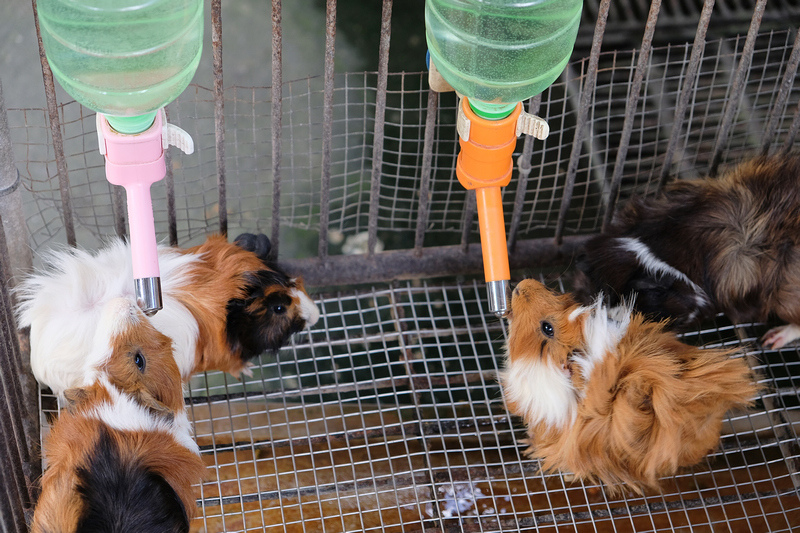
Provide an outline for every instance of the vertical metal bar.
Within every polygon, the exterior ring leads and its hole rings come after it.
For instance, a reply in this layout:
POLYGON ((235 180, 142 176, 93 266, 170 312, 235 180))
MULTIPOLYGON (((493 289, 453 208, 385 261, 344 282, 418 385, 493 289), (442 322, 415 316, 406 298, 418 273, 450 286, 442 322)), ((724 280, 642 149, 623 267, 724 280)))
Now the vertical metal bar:
POLYGON ((272 76, 271 80, 272 116, 272 166, 273 188, 272 223, 271 239, 272 243, 271 256, 276 258, 279 252, 280 238, 280 201, 282 158, 281 134, 282 130, 282 30, 281 23, 282 9, 281 0, 272 0, 272 76))
POLYGON ((122 186, 111 185, 112 189, 112 206, 114 217, 115 232, 118 237, 126 238, 127 234, 127 220, 126 222, 127 211, 125 198, 123 193, 124 189, 122 186))
POLYGON ((37 478, 40 471, 40 462, 31 460, 25 443, 38 441, 39 433, 37 404, 38 386, 30 370, 30 358, 22 356, 13 315, 13 304, 8 289, 14 288, 18 277, 32 270, 32 255, 22 205, 19 174, 14 163, 12 145, 2 86, 0 82, 0 284, 2 284, 3 314, 4 353, 0 355, 13 364, 13 373, 3 377, 7 380, 12 380, 15 386, 15 418, 23 423, 19 436, 22 441, 21 459, 25 464, 25 472, 28 483, 28 496, 33 499, 33 486, 30 481, 37 478))
POLYGON ((432 90, 428 90, 428 96, 423 146, 423 154, 417 223, 415 238, 414 254, 419 258, 422 254, 425 231, 428 223, 430 202, 430 185, 432 173, 433 150, 436 122, 438 112, 439 94, 432 90))
POLYGON ((383 0, 382 10, 381 33, 379 48, 379 60, 375 122, 374 132, 369 216, 368 221, 368 255, 373 256, 377 240, 380 183, 382 170, 386 104, 387 97, 388 66, 391 26, 392 0, 383 0))
POLYGON ((554 239, 556 245, 561 245, 567 215, 572 198, 585 131, 587 127, 589 108, 594 95, 598 71, 600 49, 604 35, 609 9, 610 0, 602 0, 599 8, 586 76, 583 86, 570 158, 567 170, 566 179, 554 239))
POLYGON ((714 151, 711 160, 709 171, 710 176, 716 175, 723 150, 726 144, 741 98, 747 79, 755 45, 755 41, 764 12, 767 0, 759 0, 754 10, 739 65, 731 82, 731 89, 728 95, 723 116, 717 134, 714 151))
POLYGON ((53 75, 46 57, 42 40, 38 16, 36 0, 32 0, 34 20, 38 44, 48 112, 48 117, 53 144, 58 175, 59 185, 64 223, 67 241, 70 246, 76 246, 76 240, 69 186, 69 179, 61 132, 60 120, 58 116, 58 107, 56 99, 53 75))
POLYGON ((796 108, 792 123, 788 132, 787 133, 787 137, 782 150, 782 155, 788 155, 791 150, 793 146, 794 141, 800 128, 800 102, 798 102, 797 108, 796 108))
POLYGON ((705 0, 696 32, 689 63, 684 79, 684 83, 676 106, 672 129, 665 155, 657 190, 661 192, 669 176, 673 158, 678 144, 689 102, 694 93, 694 89, 705 47, 705 40, 715 0, 705 0))
POLYGON ((629 90, 619 148, 616 155, 615 166, 613 171, 607 204, 602 225, 602 231, 606 231, 611 221, 622 178, 624 168, 630 143, 634 120, 638 106, 643 78, 647 69, 652 45, 652 41, 661 5, 661 0, 653 0, 651 4, 632 84, 629 90))
MULTIPOLYGON (((174 178, 170 150, 166 150, 164 155, 166 168, 165 183, 167 206, 168 230, 169 240, 170 246, 178 246, 175 193, 174 178)), ((169 122, 169 112, 165 109, 167 116, 167 122, 169 122)))
POLYGON ((477 207, 476 194, 474 189, 467 190, 463 212, 461 241, 460 244, 462 252, 467 253, 468 251, 472 229, 477 212, 477 207))
POLYGON ((24 507, 30 507, 33 500, 33 474, 31 470, 32 465, 27 443, 36 441, 29 423, 31 413, 28 406, 23 403, 23 390, 21 384, 22 370, 20 349, 13 317, 13 304, 6 281, 9 277, 9 256, 2 221, 0 219, 0 431, 3 442, 0 451, 2 467, 13 480, 5 488, 10 494, 14 521, 19 522, 18 516, 22 516, 20 532, 25 530, 24 507), (28 431, 26 432, 25 421, 28 421, 28 431))
POLYGON ((777 97, 771 111, 764 134, 762 138, 761 153, 767 155, 771 144, 776 134, 777 128, 789 95, 794 84, 800 60, 800 28, 796 32, 794 44, 788 61, 786 64, 784 74, 777 97))
POLYGON ((327 0, 326 9, 326 35, 324 77, 323 126, 321 172, 320 224, 319 233, 318 255, 321 261, 326 261, 328 254, 328 229, 330 214, 331 149, 332 137, 334 77, 335 42, 336 28, 336 12, 337 4, 336 0, 327 0))
POLYGON ((225 157, 225 130, 224 107, 223 71, 222 58, 222 35, 221 0, 211 0, 212 32, 213 65, 214 83, 214 96, 215 106, 214 110, 215 122, 215 139, 219 204, 219 214, 220 234, 227 236, 227 226, 228 228, 227 211, 225 157))
MULTIPOLYGON (((3 519, 0 525, 2 533, 23 533, 27 532, 27 528, 24 513, 24 507, 19 492, 15 490, 15 479, 13 473, 13 456, 8 450, 7 444, 4 440, 0 445, 0 491, 0 516, 3 519)), ((0 409, 0 413, 4 416, 11 416, 9 414, 0 409)), ((4 424, 0 421, 0 429, 3 429, 4 424)))
POLYGON ((0 449, 0 516, 4 520, 0 524, 0 532, 5 533, 25 533, 27 529, 23 512, 23 507, 17 494, 12 490, 13 479, 9 479, 10 473, 5 460, 5 455, 0 449))
POLYGON ((21 189, 19 189, 20 177, 14 161, 12 141, 4 99, 2 83, 0 81, 0 214, 3 220, 5 234, 10 236, 8 242, 11 280, 12 286, 15 285, 16 276, 31 269, 32 265, 32 256, 29 241, 29 236, 22 205, 21 189))
MULTIPOLYGON (((511 221, 507 241, 507 245, 509 253, 513 252, 516 246, 517 234, 520 224, 528 182, 532 168, 531 163, 534 138, 530 135, 526 135, 523 142, 523 148, 521 153, 517 160, 517 166, 519 170, 519 175, 511 221)), ((541 103, 541 93, 530 99, 528 112, 534 115, 538 114, 541 103)))

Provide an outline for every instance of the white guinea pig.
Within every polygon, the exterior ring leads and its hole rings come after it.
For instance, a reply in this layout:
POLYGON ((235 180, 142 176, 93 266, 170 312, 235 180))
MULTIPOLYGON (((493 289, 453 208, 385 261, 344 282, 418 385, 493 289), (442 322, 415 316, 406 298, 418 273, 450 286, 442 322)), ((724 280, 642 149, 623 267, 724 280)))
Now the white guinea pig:
MULTIPOLYGON (((202 245, 187 249, 160 247, 158 252, 163 294, 163 309, 150 319, 155 327, 173 340, 176 360, 184 381, 194 373, 209 370, 221 370, 237 375, 248 370, 248 361, 266 350, 278 350, 295 333, 314 324, 320 313, 306 292, 301 279, 291 278, 265 260, 270 247, 266 236, 246 234, 229 244, 223 236, 212 236, 202 245)), ((17 291, 20 301, 17 311, 19 327, 30 327, 32 371, 38 380, 59 395, 69 388, 80 385, 94 362, 85 359, 105 302, 117 297, 134 297, 130 246, 122 240, 117 240, 94 254, 78 250, 53 252, 47 258, 48 268, 25 279, 17 291)))
POLYGON ((42 492, 35 509, 32 527, 32 533, 100 533, 186 533, 197 508, 193 485, 201 481, 205 468, 191 434, 191 427, 184 405, 181 376, 173 356, 171 340, 154 328, 132 300, 118 298, 106 303, 88 358, 95 362, 83 385, 65 391, 67 404, 45 440, 43 452, 48 466, 42 478, 42 492))

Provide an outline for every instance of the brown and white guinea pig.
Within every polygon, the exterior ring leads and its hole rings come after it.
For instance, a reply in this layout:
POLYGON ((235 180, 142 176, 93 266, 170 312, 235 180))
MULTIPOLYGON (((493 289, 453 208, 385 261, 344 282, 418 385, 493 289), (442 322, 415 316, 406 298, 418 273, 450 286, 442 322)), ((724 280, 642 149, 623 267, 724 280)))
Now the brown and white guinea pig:
POLYGON ((196 499, 193 486, 202 480, 205 468, 191 434, 191 428, 184 405, 181 376, 172 353, 172 341, 154 328, 132 299, 117 298, 105 303, 89 357, 96 363, 82 386, 65 391, 67 403, 43 444, 47 467, 42 478, 42 491, 34 512, 32 533, 169 533, 186 532, 196 511, 196 499))
POLYGON ((635 293, 635 308, 655 319, 669 319, 675 328, 686 328, 712 313, 723 312, 735 322, 766 320, 772 313, 789 324, 770 330, 762 339, 763 345, 777 349, 800 336, 800 178, 800 155, 756 157, 715 178, 674 182, 659 198, 631 200, 616 216, 609 231, 589 240, 579 261, 575 284, 576 295, 582 303, 588 303, 597 293, 604 292, 611 306, 635 293))
MULTIPOLYGON (((291 278, 266 260, 270 241, 263 235, 244 234, 236 239, 241 245, 229 243, 221 236, 210 236, 204 244, 186 250, 161 246, 158 251, 164 308, 150 319, 155 327, 173 340, 175 357, 184 381, 197 371, 220 370, 236 375, 249 372, 248 361, 264 351, 279 349, 295 333, 314 324, 320 312, 306 293, 301 278, 291 278)), ((84 359, 105 303, 114 297, 134 297, 130 246, 122 240, 116 240, 94 254, 79 250, 55 251, 45 258, 47 267, 23 281, 17 292, 20 302, 17 309, 18 325, 30 328, 32 370, 36 378, 58 395, 80 384, 93 363, 84 359)))
POLYGON ((657 490, 659 477, 673 475, 681 467, 694 465, 718 445, 723 415, 730 409, 747 407, 758 390, 743 358, 732 358, 730 350, 702 349, 681 343, 674 334, 665 331, 662 323, 646 322, 641 314, 631 312, 630 306, 606 307, 600 299, 588 307, 577 304, 570 294, 557 295, 536 280, 525 280, 516 287, 512 295, 506 367, 500 377, 508 410, 525 420, 531 445, 527 453, 539 459, 543 470, 567 470, 579 478, 611 485, 625 483, 639 493, 648 488, 657 490))

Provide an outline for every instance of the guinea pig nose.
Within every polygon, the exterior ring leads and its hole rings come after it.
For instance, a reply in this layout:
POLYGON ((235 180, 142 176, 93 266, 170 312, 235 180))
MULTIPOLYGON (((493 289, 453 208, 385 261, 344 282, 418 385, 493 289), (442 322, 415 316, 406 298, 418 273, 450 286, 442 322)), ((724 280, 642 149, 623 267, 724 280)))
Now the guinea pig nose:
POLYGON ((518 285, 513 289, 513 293, 512 293, 514 296, 519 295, 519 285, 518 285))

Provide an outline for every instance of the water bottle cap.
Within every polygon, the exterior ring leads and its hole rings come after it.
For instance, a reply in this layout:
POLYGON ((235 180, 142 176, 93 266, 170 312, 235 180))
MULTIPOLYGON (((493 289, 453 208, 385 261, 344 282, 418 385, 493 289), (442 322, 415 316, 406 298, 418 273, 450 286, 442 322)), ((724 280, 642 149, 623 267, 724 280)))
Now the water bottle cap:
POLYGON ((157 111, 135 116, 119 116, 105 115, 108 122, 111 127, 118 132, 124 134, 136 134, 144 132, 153 125, 157 111))
POLYGON ((517 102, 509 104, 503 103, 496 104, 483 101, 477 99, 469 98, 468 100, 470 107, 474 113, 482 118, 489 120, 499 120, 508 116, 513 112, 517 105, 517 102))

